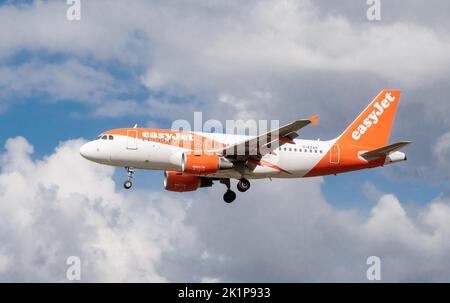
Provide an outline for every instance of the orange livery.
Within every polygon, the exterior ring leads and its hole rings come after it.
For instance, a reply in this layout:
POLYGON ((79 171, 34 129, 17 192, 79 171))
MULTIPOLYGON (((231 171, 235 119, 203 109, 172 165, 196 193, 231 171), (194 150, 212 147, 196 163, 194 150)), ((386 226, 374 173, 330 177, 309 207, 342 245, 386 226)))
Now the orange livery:
POLYGON ((128 177, 123 186, 130 190, 135 169, 164 170, 164 186, 166 190, 178 192, 187 192, 214 185, 214 181, 218 181, 228 187, 223 199, 228 203, 233 202, 237 196, 231 189, 231 179, 238 179, 237 188, 242 193, 250 188, 250 179, 277 178, 299 178, 321 176, 377 167, 406 160, 406 155, 399 150, 412 142, 403 141, 392 144, 388 143, 400 96, 400 90, 383 90, 342 134, 336 138, 327 141, 299 139, 298 131, 310 124, 316 124, 319 116, 298 120, 258 136, 242 136, 227 134, 149 129, 145 128, 124 128, 107 131, 101 134, 96 140, 86 143, 80 150, 81 155, 87 159, 102 164, 126 168, 128 177))

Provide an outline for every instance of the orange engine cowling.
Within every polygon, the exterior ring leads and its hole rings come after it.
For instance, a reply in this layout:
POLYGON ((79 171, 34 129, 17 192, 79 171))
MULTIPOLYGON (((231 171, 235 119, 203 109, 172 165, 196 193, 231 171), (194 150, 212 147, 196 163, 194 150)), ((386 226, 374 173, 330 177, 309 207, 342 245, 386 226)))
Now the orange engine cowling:
POLYGON ((226 159, 214 154, 183 154, 182 159, 182 171, 187 173, 194 174, 209 174, 216 173, 220 169, 229 169, 233 167, 233 163, 232 163, 226 159))
POLYGON ((176 192, 188 192, 197 190, 200 187, 209 187, 213 184, 211 179, 202 178, 202 177, 185 174, 181 172, 169 171, 165 171, 164 176, 164 186, 166 190, 176 192))

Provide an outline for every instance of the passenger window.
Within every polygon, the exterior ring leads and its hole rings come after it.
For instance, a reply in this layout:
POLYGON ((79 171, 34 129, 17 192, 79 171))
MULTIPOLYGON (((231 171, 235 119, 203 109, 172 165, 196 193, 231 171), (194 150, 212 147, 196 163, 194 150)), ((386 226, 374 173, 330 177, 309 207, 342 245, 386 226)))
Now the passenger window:
POLYGON ((114 137, 111 135, 109 135, 109 140, 114 140, 114 137))

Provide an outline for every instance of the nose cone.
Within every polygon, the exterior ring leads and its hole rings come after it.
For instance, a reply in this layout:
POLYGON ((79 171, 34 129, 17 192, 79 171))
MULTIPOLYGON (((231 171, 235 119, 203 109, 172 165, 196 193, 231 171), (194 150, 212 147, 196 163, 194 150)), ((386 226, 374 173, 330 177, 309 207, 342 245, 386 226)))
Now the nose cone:
POLYGON ((80 155, 86 159, 90 160, 94 160, 96 152, 96 149, 93 143, 91 142, 89 142, 85 144, 80 148, 80 155))

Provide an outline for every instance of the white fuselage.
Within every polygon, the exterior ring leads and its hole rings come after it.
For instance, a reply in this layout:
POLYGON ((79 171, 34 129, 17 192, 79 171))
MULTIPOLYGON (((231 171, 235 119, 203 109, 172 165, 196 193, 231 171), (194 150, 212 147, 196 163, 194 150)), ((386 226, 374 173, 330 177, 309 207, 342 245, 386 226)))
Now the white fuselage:
MULTIPOLYGON (((83 147, 85 156, 96 163, 120 167, 130 167, 142 169, 176 171, 181 169, 181 154, 189 150, 181 147, 159 142, 119 135, 114 135, 104 139, 99 139, 89 142, 83 147)), ((336 140, 327 141, 313 140, 302 140, 294 139, 293 143, 285 144, 275 149, 270 153, 263 155, 261 162, 268 165, 257 165, 254 170, 245 169, 243 174, 234 170, 220 170, 216 173, 204 176, 216 178, 240 178, 244 177, 249 179, 268 178, 297 178, 305 176, 327 153, 331 148, 336 140)), ((203 133, 197 134, 228 145, 232 145, 247 140, 253 137, 227 134, 203 133)), ((333 158, 340 159, 338 154, 333 158)))
POLYGON ((224 202, 231 203, 236 199, 236 194, 231 188, 230 179, 238 179, 237 188, 240 192, 246 192, 250 187, 250 179, 275 178, 300 178, 333 175, 382 166, 407 160, 406 155, 398 150, 412 143, 407 141, 388 144, 400 94, 399 90, 383 90, 377 96, 349 126, 335 139, 326 141, 293 139, 298 137, 298 131, 311 124, 316 125, 319 115, 306 119, 300 119, 258 136, 251 136, 144 128, 120 128, 106 131, 95 140, 81 146, 80 153, 84 158, 102 164, 126 168, 128 178, 124 183, 124 189, 131 189, 134 169, 164 170, 164 189, 174 192, 188 192, 207 187, 213 186, 213 181, 218 181, 227 187, 224 197, 224 202))

